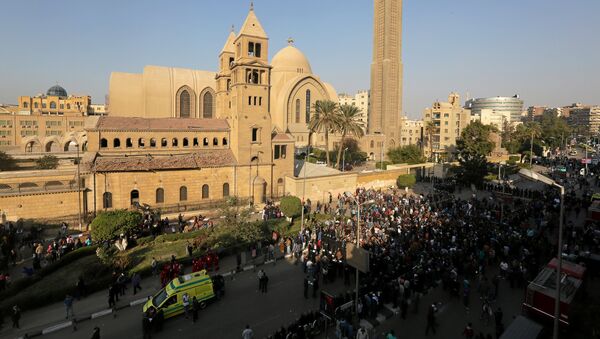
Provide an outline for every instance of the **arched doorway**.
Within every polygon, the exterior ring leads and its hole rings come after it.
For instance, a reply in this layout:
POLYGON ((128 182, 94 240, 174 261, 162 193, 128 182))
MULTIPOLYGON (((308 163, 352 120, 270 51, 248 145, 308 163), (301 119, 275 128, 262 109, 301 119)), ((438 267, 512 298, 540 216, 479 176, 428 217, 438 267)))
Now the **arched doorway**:
POLYGON ((253 195, 252 193, 254 203, 264 203, 266 202, 267 194, 267 184, 265 180, 263 178, 259 177, 254 177, 252 183, 253 181, 253 195))
POLYGON ((45 148, 45 152, 50 152, 54 153, 55 152, 59 152, 60 148, 59 144, 57 142, 53 141, 49 141, 46 145, 45 148))
POLYGON ((33 140, 28 142, 27 142, 25 146, 25 152, 28 153, 37 153, 41 152, 41 147, 40 143, 33 140))
POLYGON ((130 194, 130 204, 133 205, 139 205, 139 191, 137 190, 132 190, 130 194))
POLYGON ((283 178, 279 178, 277 181, 277 197, 282 197, 284 194, 284 188, 285 190, 284 184, 284 180, 283 178))

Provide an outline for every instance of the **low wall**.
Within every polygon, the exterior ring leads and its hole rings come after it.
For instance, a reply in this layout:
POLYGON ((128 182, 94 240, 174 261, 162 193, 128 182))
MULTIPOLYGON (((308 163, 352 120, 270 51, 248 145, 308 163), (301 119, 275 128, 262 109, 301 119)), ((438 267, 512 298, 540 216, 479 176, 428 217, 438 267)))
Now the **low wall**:
POLYGON ((25 219, 46 220, 56 220, 67 215, 71 215, 78 212, 78 207, 77 190, 65 190, 61 191, 53 191, 43 192, 0 195, 0 218, 11 221, 15 221, 21 218, 25 219))

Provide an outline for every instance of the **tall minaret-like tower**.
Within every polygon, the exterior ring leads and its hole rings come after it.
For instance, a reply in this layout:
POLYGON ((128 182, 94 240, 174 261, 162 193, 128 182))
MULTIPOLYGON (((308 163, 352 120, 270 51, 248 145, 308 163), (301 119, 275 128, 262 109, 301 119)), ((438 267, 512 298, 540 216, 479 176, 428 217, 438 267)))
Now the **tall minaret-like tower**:
POLYGON ((371 66, 371 108, 368 123, 368 134, 385 134, 386 139, 385 143, 387 149, 398 146, 400 139, 402 108, 402 90, 403 70, 401 49, 402 43, 402 0, 374 0, 374 23, 373 60, 371 66))

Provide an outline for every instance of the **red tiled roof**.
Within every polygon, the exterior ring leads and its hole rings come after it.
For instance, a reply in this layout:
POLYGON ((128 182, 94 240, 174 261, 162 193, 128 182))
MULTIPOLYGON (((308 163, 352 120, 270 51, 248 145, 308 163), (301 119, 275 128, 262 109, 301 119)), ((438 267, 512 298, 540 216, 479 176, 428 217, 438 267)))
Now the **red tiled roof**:
POLYGON ((117 117, 105 116, 98 119, 95 129, 100 130, 181 130, 195 130, 204 131, 208 130, 212 131, 216 130, 221 131, 225 131, 229 130, 228 122, 224 119, 210 119, 176 118, 158 118, 154 119, 148 118, 126 117, 117 117))
POLYGON ((96 172, 124 172, 147 171, 194 169, 203 168, 232 166, 236 164, 236 160, 230 149, 223 150, 208 150, 185 154, 163 155, 151 155, 107 157, 97 157, 91 167, 91 171, 96 172))

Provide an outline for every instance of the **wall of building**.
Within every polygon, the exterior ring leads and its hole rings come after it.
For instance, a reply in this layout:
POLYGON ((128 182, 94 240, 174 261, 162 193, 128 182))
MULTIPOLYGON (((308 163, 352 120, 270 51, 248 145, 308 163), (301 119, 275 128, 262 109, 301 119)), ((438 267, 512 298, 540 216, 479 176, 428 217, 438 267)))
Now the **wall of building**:
POLYGON ((68 215, 77 214, 78 206, 77 189, 73 190, 53 191, 30 193, 25 193, 14 195, 6 195, 0 194, 0 215, 10 221, 15 221, 19 219, 26 219, 47 220, 58 219, 68 215))
POLYGON ((83 142, 83 128, 86 117, 82 116, 54 116, 32 115, 0 115, 0 150, 12 153, 49 153, 64 152, 67 144, 72 140, 79 142, 83 142))

